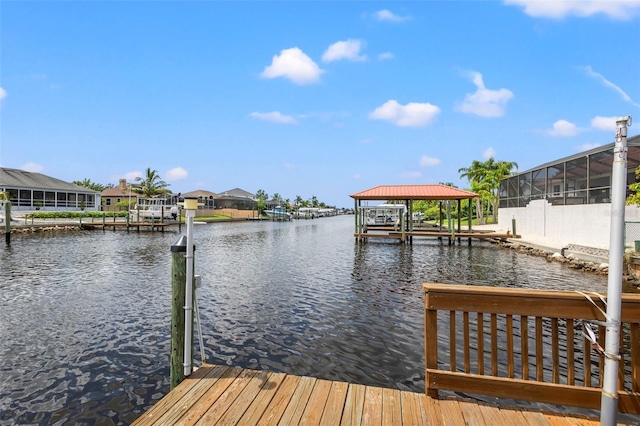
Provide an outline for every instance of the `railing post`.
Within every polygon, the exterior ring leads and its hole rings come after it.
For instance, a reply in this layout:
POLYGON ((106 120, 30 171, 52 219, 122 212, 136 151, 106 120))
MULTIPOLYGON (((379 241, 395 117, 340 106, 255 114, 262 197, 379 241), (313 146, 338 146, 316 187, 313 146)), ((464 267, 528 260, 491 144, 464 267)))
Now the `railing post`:
POLYGON ((430 370, 434 370, 438 368, 437 340, 437 310, 430 309, 429 296, 428 288, 425 297, 425 379, 425 392, 428 397, 438 398, 438 389, 431 388, 431 377, 430 370))

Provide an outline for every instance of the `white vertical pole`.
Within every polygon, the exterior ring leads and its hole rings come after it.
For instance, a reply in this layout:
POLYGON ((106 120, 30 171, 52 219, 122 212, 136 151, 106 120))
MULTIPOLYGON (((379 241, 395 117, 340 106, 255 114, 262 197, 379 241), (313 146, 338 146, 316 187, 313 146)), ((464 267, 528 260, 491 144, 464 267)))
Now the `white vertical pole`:
POLYGON ((611 215, 607 304, 605 359, 603 383, 601 401, 601 425, 608 426, 613 426, 617 425, 618 386, 619 344, 621 309, 622 275, 624 248, 624 230, 627 166, 627 126, 631 124, 631 116, 618 118, 616 122, 616 137, 612 171, 611 194, 611 215))
POLYGON ((186 277, 185 304, 184 308, 185 312, 185 326, 184 349, 184 377, 190 376, 192 369, 191 361, 192 359, 192 324, 193 314, 192 310, 193 302, 193 278, 194 274, 193 267, 193 254, 194 250, 193 239, 193 221, 196 212, 194 208, 187 208, 187 204, 192 200, 185 200, 187 224, 187 243, 186 266, 186 277))

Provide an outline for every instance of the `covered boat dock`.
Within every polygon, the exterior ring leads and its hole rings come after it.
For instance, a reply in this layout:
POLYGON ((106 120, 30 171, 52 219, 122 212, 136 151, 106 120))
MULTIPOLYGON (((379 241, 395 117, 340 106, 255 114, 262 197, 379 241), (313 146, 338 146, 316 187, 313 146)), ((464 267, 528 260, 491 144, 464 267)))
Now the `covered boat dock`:
POLYGON ((491 232, 473 232, 472 225, 471 209, 469 208, 468 229, 463 231, 460 216, 455 221, 449 217, 445 227, 444 220, 444 211, 445 203, 457 202, 458 211, 461 211, 462 200, 468 199, 470 204, 473 199, 480 196, 476 193, 441 184, 426 184, 422 185, 382 185, 349 195, 355 200, 355 231, 354 235, 357 241, 365 241, 370 238, 379 238, 398 239, 402 242, 412 242, 414 237, 424 237, 449 238, 449 243, 461 238, 481 238, 507 238, 511 235, 491 232), (420 200, 439 201, 440 205, 439 225, 420 226, 419 220, 413 220, 419 216, 413 209, 413 201, 420 200), (378 201, 384 203, 371 206, 362 204, 363 202, 378 201))

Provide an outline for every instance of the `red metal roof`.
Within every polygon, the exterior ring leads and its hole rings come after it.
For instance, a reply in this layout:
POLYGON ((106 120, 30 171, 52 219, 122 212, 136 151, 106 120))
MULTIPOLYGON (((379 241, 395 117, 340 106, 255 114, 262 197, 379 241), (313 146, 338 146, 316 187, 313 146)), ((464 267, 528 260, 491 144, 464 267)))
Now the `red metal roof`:
POLYGON ((350 195, 353 199, 368 200, 452 200, 475 198, 480 196, 475 193, 440 184, 426 184, 424 185, 381 185, 350 195))

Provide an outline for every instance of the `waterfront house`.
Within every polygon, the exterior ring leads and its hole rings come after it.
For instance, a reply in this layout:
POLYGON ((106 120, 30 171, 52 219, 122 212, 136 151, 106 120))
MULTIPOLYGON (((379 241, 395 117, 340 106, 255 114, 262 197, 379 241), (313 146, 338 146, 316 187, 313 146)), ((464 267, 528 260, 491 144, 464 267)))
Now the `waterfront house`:
POLYGON ((14 211, 32 211, 37 210, 56 211, 100 210, 101 196, 99 192, 39 173, 30 172, 22 170, 9 168, 0 168, 0 191, 8 193, 14 211))
MULTIPOLYGON (((503 179, 500 183, 498 224, 501 229, 511 229, 515 220, 517 234, 549 237, 569 243, 591 247, 607 249, 609 244, 611 215, 611 178, 614 154, 613 155, 614 142, 587 151, 546 163, 503 179)), ((625 244, 630 245, 635 240, 640 240, 640 209, 636 206, 627 206, 625 212, 625 244)), ((627 173, 627 185, 636 182, 635 170, 640 164, 640 135, 628 138, 627 173)))
POLYGON ((218 196, 217 194, 209 191, 203 190, 197 190, 181 194, 181 198, 197 198, 199 206, 198 207, 199 210, 213 210, 215 207, 215 200, 218 196))
POLYGON ((215 209, 226 209, 249 210, 255 210, 257 207, 257 201, 254 194, 239 188, 236 188, 221 192, 215 200, 216 205, 215 209))
POLYGON ((126 201, 131 209, 138 201, 138 194, 132 190, 132 184, 127 183, 126 179, 120 179, 118 187, 108 188, 101 192, 102 210, 111 212, 114 211, 124 211, 128 210, 127 206, 118 203, 126 201))

